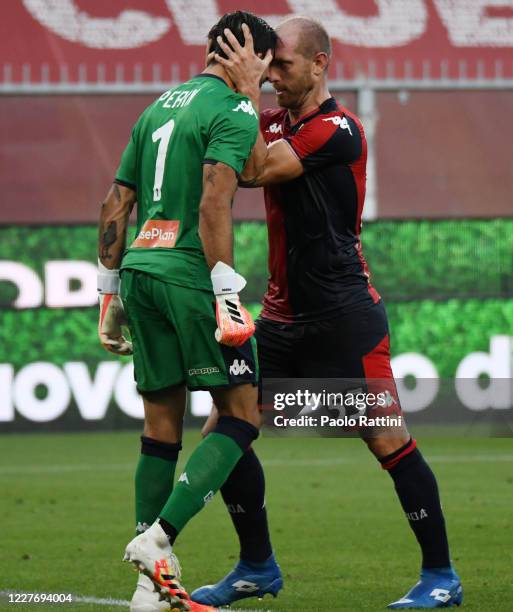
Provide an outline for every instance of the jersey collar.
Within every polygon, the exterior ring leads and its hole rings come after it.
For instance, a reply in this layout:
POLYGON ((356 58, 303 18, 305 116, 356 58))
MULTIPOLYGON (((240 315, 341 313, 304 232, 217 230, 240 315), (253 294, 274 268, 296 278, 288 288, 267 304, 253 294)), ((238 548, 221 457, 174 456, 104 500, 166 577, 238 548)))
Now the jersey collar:
POLYGON ((228 84, 220 77, 216 75, 208 73, 199 73, 193 77, 194 79, 199 78, 211 78, 216 79, 220 81, 225 85, 228 86, 228 84))
POLYGON ((321 105, 300 118, 295 124, 291 125, 290 121, 290 117, 288 113, 286 115, 286 125, 290 132, 296 132, 301 126, 315 117, 321 114, 325 114, 333 111, 338 109, 337 103, 334 97, 331 97, 321 103, 321 105))

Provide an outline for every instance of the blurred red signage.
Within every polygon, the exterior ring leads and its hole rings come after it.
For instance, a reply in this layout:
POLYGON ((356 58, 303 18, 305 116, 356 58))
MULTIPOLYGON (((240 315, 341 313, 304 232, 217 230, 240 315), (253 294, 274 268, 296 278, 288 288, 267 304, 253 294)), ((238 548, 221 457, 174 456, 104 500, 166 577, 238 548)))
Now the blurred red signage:
POLYGON ((335 45, 330 77, 347 78, 368 75, 380 78, 478 78, 513 77, 513 1, 453 0, 253 0, 242 3, 225 0, 20 0, 3 4, 0 25, 0 82, 81 81, 93 82, 182 81, 202 67, 207 32, 223 13, 240 8, 257 13, 275 25, 289 14, 307 14, 320 19, 328 29, 335 45))

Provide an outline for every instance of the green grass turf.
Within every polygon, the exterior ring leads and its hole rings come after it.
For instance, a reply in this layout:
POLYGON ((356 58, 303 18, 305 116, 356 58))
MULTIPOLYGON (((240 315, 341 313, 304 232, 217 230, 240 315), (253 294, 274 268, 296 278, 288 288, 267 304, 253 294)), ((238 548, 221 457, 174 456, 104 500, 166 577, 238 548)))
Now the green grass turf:
MULTIPOLYGON (((381 471, 359 440, 283 439, 264 437, 255 445, 266 466, 268 486, 267 499, 275 548, 285 576, 285 587, 278 599, 251 600, 238 606, 246 610, 331 611, 375 611, 402 595, 417 579, 419 559, 416 543, 399 508, 389 476, 381 471)), ((71 593, 90 596, 130 599, 136 576, 121 560, 124 545, 132 536, 132 474, 138 451, 137 433, 14 435, 0 437, 0 591, 71 593)), ((463 579, 465 594, 464 609, 470 612, 509 612, 513 611, 513 443, 511 439, 462 438, 429 438, 419 443, 438 476, 451 540, 453 559, 463 579)), ((219 497, 185 529, 176 547, 184 569, 184 582, 188 590, 220 578, 237 561, 236 539, 219 497)), ((51 607, 57 610, 119 610, 124 608, 77 603, 51 607)), ((49 607, 2 603, 1 610, 43 610, 49 607)), ((198 432, 189 432, 184 440, 187 453, 199 439, 198 432)))

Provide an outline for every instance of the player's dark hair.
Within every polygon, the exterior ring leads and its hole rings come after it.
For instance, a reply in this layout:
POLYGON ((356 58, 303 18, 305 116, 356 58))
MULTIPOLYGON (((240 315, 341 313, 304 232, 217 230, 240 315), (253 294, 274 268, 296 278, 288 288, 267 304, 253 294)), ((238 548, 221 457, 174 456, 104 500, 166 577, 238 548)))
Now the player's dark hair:
POLYGON ((246 23, 249 28, 253 38, 254 49, 255 53, 265 54, 269 48, 274 51, 277 43, 277 35, 271 26, 263 19, 249 12, 241 11, 236 12, 226 13, 211 29, 208 34, 210 45, 209 52, 213 51, 222 57, 226 59, 226 56, 220 47, 217 41, 217 37, 221 36, 224 42, 229 44, 224 34, 224 29, 228 28, 234 35, 242 46, 244 46, 244 35, 241 24, 246 23))

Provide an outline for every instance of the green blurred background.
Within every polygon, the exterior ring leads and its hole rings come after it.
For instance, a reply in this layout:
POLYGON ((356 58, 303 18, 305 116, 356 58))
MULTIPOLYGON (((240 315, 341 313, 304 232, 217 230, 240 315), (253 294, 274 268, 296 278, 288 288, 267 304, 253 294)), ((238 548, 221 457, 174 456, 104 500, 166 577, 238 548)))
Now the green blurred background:
MULTIPOLYGON (((372 282, 384 298, 390 318, 393 356, 410 351, 424 354, 433 361, 441 377, 452 377, 460 360, 470 352, 488 349, 490 336, 498 334, 512 334, 513 325, 513 219, 488 220, 380 221, 365 224, 362 234, 363 249, 372 274, 372 282)), ((16 370, 33 361, 48 361, 60 365, 68 361, 85 361, 93 371, 96 364, 112 357, 99 347, 96 337, 97 307, 64 309, 43 308, 14 310, 12 304, 18 292, 14 284, 0 280, 0 363, 12 363, 16 370)), ((45 261, 71 259, 95 262, 96 226, 56 226, 50 227, 0 227, 0 259, 20 262, 32 268, 42 280, 45 261)), ((236 263, 238 271, 249 280, 243 298, 254 314, 258 313, 267 278, 267 237, 265 224, 258 222, 243 222, 236 225, 236 263)))

